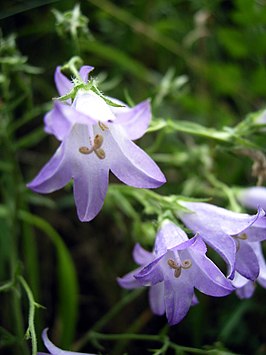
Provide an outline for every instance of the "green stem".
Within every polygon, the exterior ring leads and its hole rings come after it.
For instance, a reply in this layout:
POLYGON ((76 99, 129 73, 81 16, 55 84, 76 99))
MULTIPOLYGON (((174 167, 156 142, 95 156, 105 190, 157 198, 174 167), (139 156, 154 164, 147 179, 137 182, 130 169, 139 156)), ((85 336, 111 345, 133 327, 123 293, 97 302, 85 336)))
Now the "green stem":
POLYGON ((32 349, 32 355, 36 355, 37 353, 37 339, 36 335, 34 322, 35 312, 35 307, 37 307, 37 303, 35 301, 31 290, 24 278, 22 276, 18 276, 18 278, 24 289, 27 295, 29 303, 29 309, 28 324, 28 328, 26 332, 26 336, 27 338, 31 337, 32 349))

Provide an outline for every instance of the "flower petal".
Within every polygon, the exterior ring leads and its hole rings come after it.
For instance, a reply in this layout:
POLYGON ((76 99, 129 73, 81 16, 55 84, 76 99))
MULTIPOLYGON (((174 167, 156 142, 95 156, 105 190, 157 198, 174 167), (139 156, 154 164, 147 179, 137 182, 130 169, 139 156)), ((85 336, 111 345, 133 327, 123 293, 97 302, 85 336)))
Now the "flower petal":
POLYGON ((194 293, 193 286, 191 286, 185 282, 180 278, 173 278, 169 279, 165 279, 164 288, 165 288, 164 297, 165 302, 166 314, 169 324, 172 325, 179 323, 186 315, 192 303, 193 295, 194 293))
POLYGON ((261 243, 251 243, 250 245, 255 253, 259 264, 260 272, 259 270, 259 275, 257 280, 260 285, 265 288, 266 288, 266 264, 262 249, 262 247, 261 243))
POLYGON ((126 289, 132 289, 142 287, 142 286, 138 280, 134 277, 140 270, 140 268, 137 269, 127 274, 121 278, 117 278, 117 281, 120 286, 126 289))
POLYGON ((93 68, 95 67, 89 66, 82 66, 79 71, 79 73, 81 77, 81 78, 86 84, 88 81, 88 74, 95 69, 93 68))
POLYGON ((63 140, 64 137, 68 135, 72 127, 72 125, 70 121, 63 115, 59 107, 59 105, 64 105, 57 102, 56 102, 53 109, 46 114, 44 118, 45 127, 44 129, 47 133, 52 134, 59 140, 63 140))
MULTIPOLYGON (((89 355, 93 355, 95 354, 82 353, 78 352, 66 351, 59 348, 52 343, 49 339, 47 334, 48 330, 48 328, 47 328, 43 330, 42 335, 43 341, 45 346, 49 351, 51 355, 89 355)), ((37 353, 40 354, 47 354, 45 353, 37 353)))
POLYGON ((240 241, 238 246, 238 250, 236 256, 236 262, 235 269, 243 276, 250 280, 255 281, 259 274, 259 266, 258 262, 257 257, 251 246, 248 242, 244 241, 240 241))
POLYGON ((142 268, 141 267, 139 272, 135 274, 135 278, 138 280, 141 285, 146 286, 154 285, 164 280, 164 275, 159 263, 163 257, 164 256, 160 256, 152 261, 152 262, 142 268))
POLYGON ((190 275, 190 280, 199 291, 208 295, 218 297, 225 296, 232 292, 234 289, 231 284, 231 282, 227 279, 225 277, 218 267, 205 255, 207 250, 206 246, 202 239, 198 236, 192 238, 196 241, 189 247, 187 252, 191 255, 192 265, 190 269, 186 270, 190 275))
POLYGON ((111 151, 110 158, 110 167, 112 172, 123 182, 131 186, 142 188, 155 188, 161 186, 166 180, 160 169, 148 155, 125 136, 125 134, 117 124, 115 127, 111 126, 109 128, 111 135, 108 136, 108 145, 111 151))
POLYGON ((163 223, 156 236, 154 252, 158 256, 163 254, 167 252, 168 249, 175 247, 179 244, 187 240, 188 240, 188 238, 185 232, 180 228, 172 222, 166 219, 163 223))
POLYGON ((140 265, 144 265, 150 263, 154 259, 154 255, 150 252, 146 251, 145 249, 141 247, 141 245, 137 243, 134 248, 133 253, 133 257, 136 263, 140 265))
POLYGON ((259 206, 265 210, 266 210, 266 188, 261 186, 257 186, 255 187, 248 188, 240 191, 237 197, 241 204, 243 204, 245 207, 253 209, 257 209, 258 207, 259 206))
POLYGON ((63 96, 67 94, 71 91, 73 87, 73 83, 64 75, 63 75, 59 66, 58 66, 55 71, 55 73, 54 78, 57 89, 60 96, 63 96))
MULTIPOLYGON (((232 235, 236 235, 241 233, 254 223, 257 219, 262 217, 266 214, 263 210, 259 209, 257 215, 250 215, 242 213, 238 213, 213 205, 207 203, 199 202, 192 202, 182 201, 181 204, 196 214, 197 221, 199 225, 205 225, 205 229, 215 231, 220 230, 227 234, 232 235)), ((180 213, 185 214, 184 211, 180 213)))
POLYGON ((71 166, 68 161, 66 145, 64 141, 59 147, 54 155, 47 164, 43 167, 39 173, 31 182, 27 184, 27 187, 37 192, 42 193, 49 193, 59 189, 63 187, 70 181, 72 176, 71 171, 71 166))
POLYGON ((67 104, 59 101, 55 101, 53 109, 45 115, 44 121, 45 123, 45 132, 55 135, 58 140, 63 140, 70 132, 74 124, 80 124, 89 125, 89 124, 93 125, 97 123, 92 118, 77 111, 74 107, 67 104))
POLYGON ((157 315, 163 315, 165 312, 164 293, 164 283, 162 282, 150 287, 150 291, 149 289, 149 298, 150 306, 152 310, 153 313, 157 315))
POLYGON ((144 135, 150 123, 151 119, 151 111, 150 100, 146 100, 131 108, 116 108, 115 112, 116 114, 116 123, 122 125, 126 132, 128 137, 132 140, 138 139, 144 135))
POLYGON ((99 121, 104 122, 111 121, 115 121, 115 116, 111 109, 101 97, 92 91, 87 91, 79 90, 74 100, 73 105, 78 112, 87 116, 97 122, 99 121))

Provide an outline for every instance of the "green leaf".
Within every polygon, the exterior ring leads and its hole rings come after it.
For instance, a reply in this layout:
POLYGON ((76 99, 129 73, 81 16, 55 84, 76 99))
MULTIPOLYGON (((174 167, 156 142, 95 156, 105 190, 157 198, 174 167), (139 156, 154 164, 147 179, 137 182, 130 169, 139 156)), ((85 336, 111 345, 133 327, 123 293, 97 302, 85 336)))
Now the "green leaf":
POLYGON ((50 224, 40 217, 24 211, 20 211, 19 216, 22 220, 40 229, 49 237, 56 248, 58 260, 58 276, 59 296, 58 305, 59 303, 60 328, 62 331, 60 344, 65 347, 70 347, 73 340, 76 327, 78 304, 78 285, 75 267, 71 256, 61 237, 58 233, 50 224))

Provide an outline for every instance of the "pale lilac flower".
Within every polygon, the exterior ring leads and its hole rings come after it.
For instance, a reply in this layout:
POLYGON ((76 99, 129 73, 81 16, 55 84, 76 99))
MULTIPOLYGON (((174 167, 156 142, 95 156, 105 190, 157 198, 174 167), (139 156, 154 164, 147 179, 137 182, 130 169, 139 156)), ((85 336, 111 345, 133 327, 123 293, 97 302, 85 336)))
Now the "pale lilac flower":
POLYGON ((226 296, 234 290, 230 281, 229 282, 215 264, 206 256, 207 247, 200 236, 189 239, 183 230, 170 221, 165 221, 157 234, 154 249, 152 253, 145 250, 138 244, 135 247, 133 254, 134 260, 141 266, 134 271, 117 280, 122 287, 130 289, 145 286, 150 286, 149 298, 152 311, 158 315, 166 314, 169 323, 173 325, 181 321, 187 313, 191 305, 198 303, 194 293, 194 288, 208 295, 220 297, 221 296, 226 296))
POLYGON ((63 350, 54 345, 49 339, 47 334, 48 328, 47 328, 43 330, 42 335, 43 341, 45 346, 49 352, 49 353, 38 352, 37 355, 93 355, 95 354, 84 353, 68 351, 63 350))
MULTIPOLYGON (((40 193, 49 193, 64 187, 72 178, 74 182, 74 196, 78 214, 81 221, 89 221, 97 215, 102 207, 107 190, 110 170, 119 180, 131 186, 141 188, 157 188, 167 181, 160 169, 148 155, 131 141, 141 137, 147 129, 151 118, 150 104, 148 100, 143 102, 132 108, 126 107, 114 107, 115 100, 103 97, 100 93, 96 94, 87 84, 88 74, 94 68, 85 66, 80 69, 80 75, 83 81, 79 85, 73 101, 68 97, 64 102, 56 100, 53 108, 45 117, 45 130, 55 135, 62 142, 55 154, 28 186, 33 190, 40 193)), ((55 73, 55 82, 60 95, 64 96, 73 89, 74 85, 62 74, 58 67, 55 73)))
POLYGON ((195 233, 199 234, 205 242, 209 245, 223 257, 228 264, 229 268, 229 278, 233 279, 236 270, 243 276, 253 281, 259 276, 259 263, 251 245, 255 242, 261 241, 266 239, 266 222, 265 213, 261 208, 256 215, 251 215, 233 212, 207 203, 182 201, 181 204, 189 211, 179 211, 178 214, 183 223, 195 233))
MULTIPOLYGON (((234 279, 232 281, 233 286, 236 287, 236 292, 239 297, 239 298, 243 299, 244 298, 250 298, 253 294, 255 287, 255 282, 248 279, 242 276, 237 272, 236 271, 234 279)), ((255 243, 250 243, 250 245, 257 257, 258 262, 259 266, 259 274, 257 279, 256 280, 262 287, 266 288, 266 264, 264 256, 262 250, 262 246, 260 242, 253 242, 255 243)))
POLYGON ((242 205, 248 208, 252 209, 256 209, 259 207, 264 208, 262 209, 266 210, 266 187, 258 186, 248 188, 240 190, 237 195, 237 198, 242 205))

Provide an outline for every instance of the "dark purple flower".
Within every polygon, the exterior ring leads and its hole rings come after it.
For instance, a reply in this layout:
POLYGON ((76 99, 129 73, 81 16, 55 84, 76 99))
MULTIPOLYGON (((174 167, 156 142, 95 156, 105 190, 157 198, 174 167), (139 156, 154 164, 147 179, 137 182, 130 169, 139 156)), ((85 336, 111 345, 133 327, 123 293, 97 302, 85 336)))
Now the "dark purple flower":
POLYGON ((259 263, 251 245, 254 242, 261 241, 266 239, 266 223, 265 212, 260 209, 256 215, 251 215, 233 212, 207 203, 182 201, 181 205, 188 209, 188 212, 183 211, 179 211, 178 214, 183 223, 195 233, 198 233, 207 244, 208 244, 223 257, 228 264, 229 268, 229 278, 233 279, 235 270, 243 276, 253 281, 258 277, 259 271, 259 263))
POLYGON ((49 352, 49 353, 38 352, 38 354, 36 355, 93 355, 95 354, 84 353, 68 351, 63 350, 54 345, 49 339, 47 334, 48 328, 46 328, 45 330, 44 328, 42 335, 43 341, 45 346, 49 352))
MULTIPOLYGON (((116 106, 116 100, 106 98, 87 87, 88 74, 94 68, 85 66, 80 69, 80 76, 83 80, 79 85, 73 101, 68 98, 63 102, 56 100, 53 108, 45 117, 45 130, 53 134, 62 142, 54 155, 34 179, 27 186, 38 193, 49 193, 64 187, 72 178, 74 182, 74 196, 80 221, 89 221, 97 215, 102 207, 107 190, 110 170, 121 181, 131 186, 141 188, 156 188, 162 185, 166 180, 160 169, 146 153, 133 143, 132 139, 140 138, 145 132, 149 124, 151 117, 150 104, 148 100, 141 103, 133 108, 116 106)), ((64 96, 72 90, 74 86, 61 72, 57 67, 55 74, 55 82, 60 95, 64 96)))
POLYGON ((205 256, 207 249, 205 244, 200 236, 196 236, 189 240, 184 232, 173 223, 169 221, 165 221, 157 234, 154 249, 152 253, 145 250, 137 243, 133 253, 134 260, 141 266, 134 271, 117 280, 122 287, 130 289, 145 286, 150 286, 149 298, 152 311, 158 315, 166 314, 169 323, 173 325, 181 321, 187 313, 191 305, 198 303, 194 293, 194 288, 208 295, 220 297, 221 296, 226 296, 234 290, 230 282, 210 259, 205 256))

